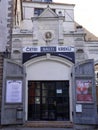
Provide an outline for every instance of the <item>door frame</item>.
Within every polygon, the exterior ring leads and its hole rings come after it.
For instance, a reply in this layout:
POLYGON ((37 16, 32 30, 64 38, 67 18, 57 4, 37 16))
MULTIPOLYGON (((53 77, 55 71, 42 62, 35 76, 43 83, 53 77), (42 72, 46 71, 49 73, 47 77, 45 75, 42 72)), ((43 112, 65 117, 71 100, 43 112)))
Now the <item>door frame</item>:
POLYGON ((69 110, 70 106, 70 102, 69 89, 70 85, 69 87, 69 80, 65 81, 29 81, 27 82, 31 85, 29 86, 28 87, 28 94, 31 94, 29 95, 28 96, 28 101, 30 101, 30 104, 28 104, 28 113, 29 113, 30 111, 30 116, 29 118, 29 114, 27 119, 32 121, 35 120, 35 121, 37 120, 36 115, 37 114, 39 113, 38 120, 61 120, 63 121, 68 120, 69 122, 69 116, 70 112, 69 110), (39 112, 35 113, 37 112, 31 107, 33 106, 35 108, 34 106, 38 105, 37 106, 39 105, 39 112), (37 98, 39 98, 40 103, 35 102, 36 97, 37 98), (63 112, 59 113, 58 109, 62 109, 62 111, 63 112), (36 90, 38 91, 38 95, 35 95, 36 94, 36 90), (59 91, 57 94, 57 90, 61 90, 60 94, 59 91), (44 110, 43 106, 46 105, 45 109, 44 110), (50 104, 50 100, 49 100, 50 98, 52 102, 50 104), (31 102, 33 98, 33 102, 31 104, 31 102), (35 115, 34 116, 34 119, 33 116, 32 117, 31 116, 32 115, 35 115), (40 87, 36 88, 38 84, 38 86, 40 87), (46 115, 42 115, 46 113, 47 113, 46 115), (65 108, 64 110, 61 108, 65 108), (32 112, 32 110, 34 110, 33 113, 32 112), (33 95, 31 93, 32 91, 33 95), (43 97, 45 99, 43 100, 43 97), (58 99, 61 98, 61 100, 58 99), (45 93, 42 92, 47 92, 45 93), (46 102, 42 102, 44 101, 45 101, 46 102), (66 105, 67 102, 67 107, 66 105), (30 118, 32 118, 33 119, 30 119, 30 118), (61 103, 62 101, 62 105, 61 103), (35 94, 34 93, 35 91, 35 94))
MULTIPOLYGON (((28 107, 27 109, 28 103, 28 80, 34 80, 38 81, 37 80, 41 81, 40 76, 38 80, 36 77, 35 79, 33 74, 32 79, 28 79, 32 76, 29 77, 29 75, 28 71, 29 67, 32 67, 40 63, 44 63, 48 62, 51 63, 55 63, 61 66, 62 67, 66 66, 65 67, 66 70, 67 68, 67 71, 63 73, 65 78, 66 79, 61 79, 64 80, 69 80, 69 84, 70 82, 69 87, 70 85, 69 89, 69 93, 70 97, 69 101, 70 105, 70 121, 73 121, 72 113, 73 109, 72 98, 72 75, 71 77, 72 70, 72 66, 75 64, 70 61, 64 58, 59 57, 57 56, 53 56, 49 54, 44 55, 46 56, 42 56, 35 58, 34 58, 24 63, 24 64, 26 71, 26 76, 27 74, 26 79, 26 86, 25 101, 26 101, 25 106, 25 111, 26 115, 25 118, 26 122, 28 120, 27 116, 28 118, 28 112, 27 114, 28 110, 28 107)), ((59 81, 58 80, 58 78, 56 79, 56 77, 53 79, 52 80, 56 80, 59 81)), ((45 66, 48 71, 49 71, 48 69, 48 65, 47 67, 45 66)), ((45 81, 46 80, 48 80, 46 79, 41 79, 45 81)), ((50 80, 52 79, 48 79, 49 80, 50 80)), ((37 71, 36 69, 35 71, 37 71)), ((42 75, 41 76, 42 78, 42 75)))

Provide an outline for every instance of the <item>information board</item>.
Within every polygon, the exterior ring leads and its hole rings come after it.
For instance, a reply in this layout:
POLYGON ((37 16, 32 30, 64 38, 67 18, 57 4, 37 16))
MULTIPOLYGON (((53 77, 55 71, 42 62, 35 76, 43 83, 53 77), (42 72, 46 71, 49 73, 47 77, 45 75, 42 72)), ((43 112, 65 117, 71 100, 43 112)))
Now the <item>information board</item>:
POLYGON ((7 80, 6 83, 6 103, 21 103, 22 101, 22 81, 20 80, 7 80))

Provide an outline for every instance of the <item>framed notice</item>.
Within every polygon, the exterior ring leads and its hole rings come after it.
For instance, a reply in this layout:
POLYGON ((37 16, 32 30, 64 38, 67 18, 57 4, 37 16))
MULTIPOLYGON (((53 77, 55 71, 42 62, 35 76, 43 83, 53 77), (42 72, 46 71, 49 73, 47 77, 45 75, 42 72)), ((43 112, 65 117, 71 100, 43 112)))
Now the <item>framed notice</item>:
POLYGON ((6 83, 6 103, 21 103, 22 101, 22 81, 20 80, 7 80, 6 83))
POLYGON ((62 89, 57 89, 56 92, 58 94, 62 94, 62 89))
POLYGON ((80 104, 76 104, 76 112, 82 112, 82 105, 80 104))
POLYGON ((87 79, 89 80, 82 80, 78 79, 80 80, 76 80, 76 97, 78 102, 84 102, 82 103, 87 102, 89 103, 93 101, 92 92, 92 80, 87 79))

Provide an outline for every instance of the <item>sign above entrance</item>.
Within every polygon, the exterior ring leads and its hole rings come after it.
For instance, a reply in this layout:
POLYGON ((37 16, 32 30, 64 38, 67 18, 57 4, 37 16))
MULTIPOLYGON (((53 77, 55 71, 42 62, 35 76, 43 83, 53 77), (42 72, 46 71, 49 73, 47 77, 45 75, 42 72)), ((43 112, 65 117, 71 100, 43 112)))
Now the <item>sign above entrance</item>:
POLYGON ((23 52, 27 53, 26 52, 28 53, 37 52, 74 52, 74 47, 72 46, 38 46, 36 47, 32 46, 28 46, 23 48, 23 52))
POLYGON ((75 63, 75 59, 74 48, 73 46, 36 46, 38 47, 34 46, 26 46, 28 47, 24 47, 23 50, 23 63, 24 63, 31 59, 42 56, 46 55, 47 53, 51 54, 52 57, 52 55, 55 56, 61 57, 70 61, 73 63, 75 63))

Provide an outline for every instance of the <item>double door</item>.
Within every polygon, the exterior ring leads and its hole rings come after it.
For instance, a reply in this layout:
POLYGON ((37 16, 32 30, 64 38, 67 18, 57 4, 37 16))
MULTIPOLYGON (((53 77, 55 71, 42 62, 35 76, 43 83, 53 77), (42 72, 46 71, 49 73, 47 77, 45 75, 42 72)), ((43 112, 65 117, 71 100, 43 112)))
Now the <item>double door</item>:
POLYGON ((38 82, 40 81, 33 82, 35 81, 29 81, 28 84, 29 84, 28 93, 28 120, 69 120, 69 81, 44 81, 38 82))

